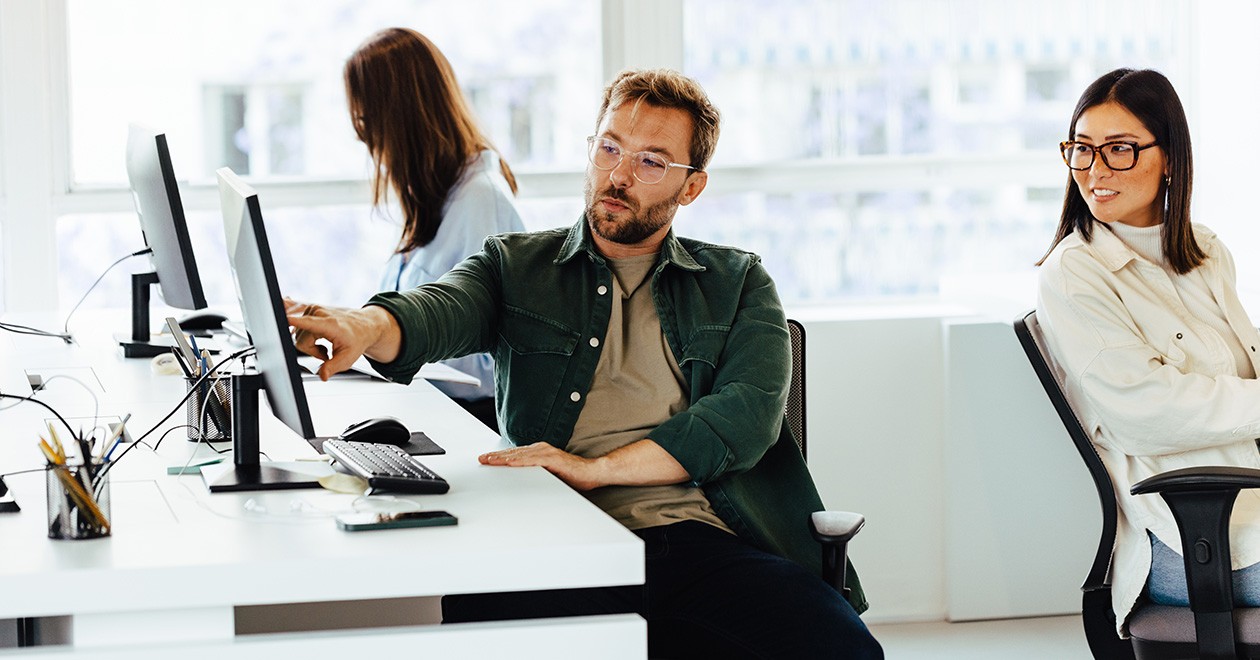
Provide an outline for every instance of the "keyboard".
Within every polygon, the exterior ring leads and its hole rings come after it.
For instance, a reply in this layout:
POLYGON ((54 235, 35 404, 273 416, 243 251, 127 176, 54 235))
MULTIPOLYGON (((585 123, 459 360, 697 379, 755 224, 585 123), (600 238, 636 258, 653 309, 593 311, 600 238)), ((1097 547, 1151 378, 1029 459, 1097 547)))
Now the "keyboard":
POLYGON ((425 494, 440 494, 449 491, 449 485, 446 481, 399 447, 393 445, 329 439, 323 443, 323 452, 330 456, 352 473, 367 480, 372 489, 425 494))

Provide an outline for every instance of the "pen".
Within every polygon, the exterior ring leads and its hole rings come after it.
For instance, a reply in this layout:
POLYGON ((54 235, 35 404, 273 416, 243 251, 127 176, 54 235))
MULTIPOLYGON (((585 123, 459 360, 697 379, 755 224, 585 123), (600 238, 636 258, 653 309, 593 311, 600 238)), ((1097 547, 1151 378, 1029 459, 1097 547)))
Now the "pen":
POLYGON ((95 461, 100 462, 107 459, 106 454, 107 449, 112 449, 112 445, 119 441, 123 434, 125 428, 125 424, 129 421, 132 413, 127 413, 116 427, 105 442, 100 447, 95 461))
POLYGON ((84 485, 90 492, 95 474, 95 467, 92 461, 92 454, 91 449, 87 441, 80 435, 74 438, 78 447, 80 458, 83 464, 82 471, 82 475, 84 478, 84 485))
POLYGON ((121 422, 116 430, 116 437, 109 449, 104 457, 105 463, 109 461, 115 448, 121 443, 123 435, 125 432, 125 423, 130 417, 129 413, 125 419, 121 422))
POLYGON ((199 348, 195 336, 190 334, 191 335, 186 335, 189 340, 192 350, 192 357, 199 363, 195 366, 196 372, 196 376, 200 377, 200 376, 204 375, 206 366, 204 361, 201 356, 202 351, 199 348))

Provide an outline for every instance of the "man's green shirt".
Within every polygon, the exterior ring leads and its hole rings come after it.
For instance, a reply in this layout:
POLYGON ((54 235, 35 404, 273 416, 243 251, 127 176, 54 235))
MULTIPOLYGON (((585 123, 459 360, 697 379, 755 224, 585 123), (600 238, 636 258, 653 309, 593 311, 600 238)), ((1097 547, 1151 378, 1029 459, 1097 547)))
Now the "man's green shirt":
MULTIPOLYGON (((689 406, 647 434, 686 469, 693 485, 702 487, 716 513, 735 532, 758 547, 820 571, 821 550, 808 531, 808 516, 824 507, 784 417, 792 354, 784 314, 773 282, 755 254, 675 236, 671 230, 664 241, 651 275, 652 294, 663 333, 688 385, 689 406)), ((485 351, 494 357, 498 417, 503 434, 517 446, 543 441, 562 449, 567 445, 595 371, 602 342, 612 310, 612 273, 592 242, 584 217, 570 229, 490 236, 480 253, 468 258, 439 280, 408 291, 376 294, 367 304, 386 308, 402 328, 402 351, 392 363, 373 365, 391 379, 407 383, 424 363, 485 351)), ((860 614, 867 606, 859 581, 849 567, 850 602, 860 614)))

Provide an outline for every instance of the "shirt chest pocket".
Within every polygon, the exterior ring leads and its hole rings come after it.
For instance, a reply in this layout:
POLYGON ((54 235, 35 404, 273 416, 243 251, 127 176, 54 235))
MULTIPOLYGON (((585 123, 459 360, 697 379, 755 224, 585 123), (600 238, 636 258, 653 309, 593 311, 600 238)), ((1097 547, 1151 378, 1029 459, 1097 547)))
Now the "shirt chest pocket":
POLYGON ((724 325, 718 326, 714 325, 698 328, 684 345, 682 357, 676 356, 677 362, 681 366, 689 362, 700 362, 713 367, 717 365, 720 356, 725 347, 730 328, 724 325))
POLYGON ((1167 335, 1164 348, 1161 352, 1163 364, 1177 368, 1181 372, 1186 373, 1186 366, 1187 356, 1181 344, 1184 339, 1183 333, 1176 333, 1167 335))
POLYGON ((1231 374, 1235 371, 1230 352, 1219 337, 1202 337, 1190 332, 1177 331, 1168 334, 1162 351, 1164 364, 1175 367, 1182 373, 1198 373, 1208 375, 1231 374))
POLYGON ((499 402, 500 409, 512 411, 507 420, 507 431, 515 436, 538 437, 546 428, 549 414, 554 405, 580 338, 580 333, 560 323, 519 308, 509 307, 505 310, 495 357, 499 383, 511 383, 511 388, 501 388, 498 393, 503 400, 499 402))

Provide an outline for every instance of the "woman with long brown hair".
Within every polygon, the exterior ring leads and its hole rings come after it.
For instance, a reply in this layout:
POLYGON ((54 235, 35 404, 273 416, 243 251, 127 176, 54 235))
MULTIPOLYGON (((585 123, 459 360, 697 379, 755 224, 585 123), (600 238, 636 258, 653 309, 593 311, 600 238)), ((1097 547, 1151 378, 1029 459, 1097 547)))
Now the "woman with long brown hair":
MULTIPOLYGON (((514 202, 516 182, 511 170, 479 128, 448 60, 426 36, 408 28, 388 28, 371 35, 346 61, 344 75, 349 111, 357 136, 367 147, 374 166, 373 205, 380 209, 388 200, 396 201, 402 216, 401 236, 380 283, 381 290, 404 290, 436 280, 465 258, 479 251, 487 235, 525 230, 514 202)), ((488 425, 495 429, 493 364, 490 355, 481 354, 446 361, 451 366, 482 379, 480 387, 440 382, 434 384, 488 425)))

